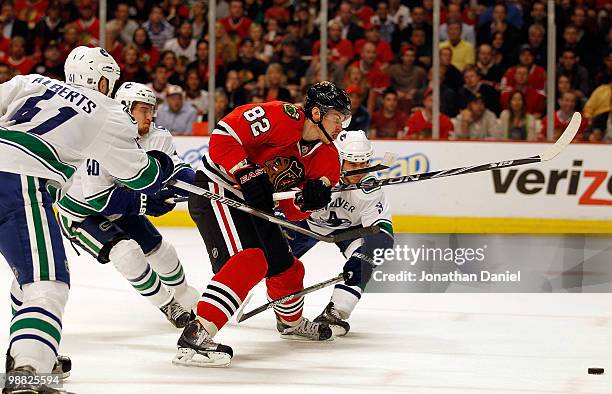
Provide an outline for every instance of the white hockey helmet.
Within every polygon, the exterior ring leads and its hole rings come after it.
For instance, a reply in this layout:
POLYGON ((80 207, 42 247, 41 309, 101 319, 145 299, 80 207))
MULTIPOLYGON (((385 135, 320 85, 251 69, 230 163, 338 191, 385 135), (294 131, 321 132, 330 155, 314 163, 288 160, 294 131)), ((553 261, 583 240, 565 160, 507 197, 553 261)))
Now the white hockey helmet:
POLYGON ((152 89, 143 84, 134 82, 124 82, 117 91, 115 95, 115 99, 127 107, 128 111, 132 111, 132 105, 136 102, 140 102, 151 105, 155 108, 157 101, 156 97, 152 89))
POLYGON ((373 157, 373 148, 372 143, 368 140, 364 131, 362 130, 345 130, 340 133, 335 141, 336 146, 339 152, 341 161, 357 162, 358 163, 367 162, 373 157))
POLYGON ((109 89, 106 95, 110 96, 116 82, 120 76, 120 69, 117 63, 109 53, 105 49, 98 47, 91 48, 83 46, 80 46, 73 49, 68 56, 65 62, 64 69, 66 77, 66 82, 70 85, 84 87, 98 91, 98 85, 101 78, 104 77, 109 81, 108 85, 109 89))

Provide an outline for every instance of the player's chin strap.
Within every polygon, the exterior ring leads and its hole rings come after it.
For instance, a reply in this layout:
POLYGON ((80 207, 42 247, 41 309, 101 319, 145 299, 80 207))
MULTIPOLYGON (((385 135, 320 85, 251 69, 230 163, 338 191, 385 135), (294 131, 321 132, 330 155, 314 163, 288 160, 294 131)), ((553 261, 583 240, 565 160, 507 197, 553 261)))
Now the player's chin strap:
POLYGON ((320 118, 319 122, 315 122, 313 118, 312 119, 312 114, 308 115, 307 113, 307 118, 319 127, 319 128, 323 133, 326 138, 332 143, 333 139, 328 133, 325 129, 322 122, 323 122, 324 113, 322 109, 318 107, 320 111, 320 118))

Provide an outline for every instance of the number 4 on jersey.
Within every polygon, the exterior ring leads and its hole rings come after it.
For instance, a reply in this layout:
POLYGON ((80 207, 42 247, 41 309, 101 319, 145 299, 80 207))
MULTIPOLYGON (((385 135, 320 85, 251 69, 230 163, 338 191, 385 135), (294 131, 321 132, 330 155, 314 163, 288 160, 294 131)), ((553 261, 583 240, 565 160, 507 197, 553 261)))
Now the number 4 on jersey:
POLYGON ((252 134, 256 137, 263 133, 267 132, 270 128, 270 124, 269 120, 265 117, 265 110, 260 106, 256 106, 249 110, 244 112, 243 115, 247 121, 251 122, 251 128, 252 134), (258 118, 262 118, 261 120, 257 121, 258 118))

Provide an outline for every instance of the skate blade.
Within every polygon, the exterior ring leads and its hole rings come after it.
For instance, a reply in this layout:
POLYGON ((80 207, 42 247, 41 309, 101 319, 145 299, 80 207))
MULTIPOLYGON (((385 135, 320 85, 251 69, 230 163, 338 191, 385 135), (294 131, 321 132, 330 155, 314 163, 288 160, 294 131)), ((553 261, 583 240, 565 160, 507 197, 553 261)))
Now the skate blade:
POLYGON ((173 364, 177 365, 195 367, 206 367, 210 368, 221 367, 225 367, 230 366, 231 358, 227 353, 210 351, 206 354, 198 353, 196 350, 187 348, 179 348, 172 362, 173 364))
POLYGON ((332 330, 333 336, 345 336, 348 332, 346 329, 341 326, 337 325, 329 325, 330 329, 332 330))
POLYGON ((329 342, 334 340, 334 335, 333 335, 329 338, 325 340, 322 340, 312 339, 302 336, 291 334, 282 334, 281 332, 280 336, 282 339, 294 341, 299 342, 329 342))

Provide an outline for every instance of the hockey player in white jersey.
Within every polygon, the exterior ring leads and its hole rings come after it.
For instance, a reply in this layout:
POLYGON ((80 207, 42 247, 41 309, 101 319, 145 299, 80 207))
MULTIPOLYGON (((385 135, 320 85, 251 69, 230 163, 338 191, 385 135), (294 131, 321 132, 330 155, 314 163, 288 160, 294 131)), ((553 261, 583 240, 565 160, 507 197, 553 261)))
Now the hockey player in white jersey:
MULTIPOLYGON (((65 183, 69 181, 78 166, 87 158, 93 158, 106 168, 127 187, 149 194, 156 193, 173 171, 172 160, 160 152, 150 155, 136 145, 137 127, 120 104, 108 97, 120 73, 117 63, 104 49, 79 47, 70 53, 65 63, 66 83, 38 75, 16 76, 0 86, 0 211, 0 250, 15 274, 11 295, 14 316, 11 323, 6 365, 8 374, 32 376, 37 373, 50 373, 55 363, 62 333, 61 321, 69 290, 69 273, 60 229, 53 215, 52 203, 65 183)), ((20 387, 7 387, 4 391, 23 393, 54 392, 56 391, 33 384, 20 387)))
MULTIPOLYGON (((165 190, 153 199, 123 187, 107 170, 94 160, 88 160, 86 164, 79 167, 72 183, 65 195, 57 204, 60 226, 65 236, 104 264, 110 261, 138 292, 159 308, 175 327, 183 328, 190 319, 190 311, 199 298, 199 291, 188 285, 175 248, 164 239, 144 214, 160 216, 174 208, 175 204, 166 202, 165 198, 174 196, 175 190, 165 190)), ((171 177, 193 184, 194 170, 176 154, 176 149, 169 131, 155 125, 152 120, 156 107, 156 97, 153 91, 141 83, 125 82, 116 92, 115 99, 123 104, 138 123, 138 144, 147 151, 156 150, 168 154, 173 159, 175 171, 171 177)))
MULTIPOLYGON (((394 240, 391 214, 386 196, 381 188, 359 189, 332 194, 332 201, 325 209, 314 212, 304 225, 319 233, 328 234, 358 227, 379 226, 381 230, 378 234, 361 239, 338 242, 337 245, 347 260, 343 268, 346 277, 351 277, 343 283, 336 284, 330 301, 322 313, 313 321, 328 324, 336 336, 346 335, 350 329, 348 319, 361 297, 362 292, 370 278, 374 267, 373 253, 375 249, 392 248, 394 240)), ((339 152, 343 172, 367 167, 373 154, 372 145, 362 130, 357 131, 343 131, 335 142, 339 152)), ((288 237, 293 253, 299 258, 316 244, 317 240, 289 230, 288 237)), ((342 177, 341 182, 353 184, 367 179, 364 174, 342 177)))

